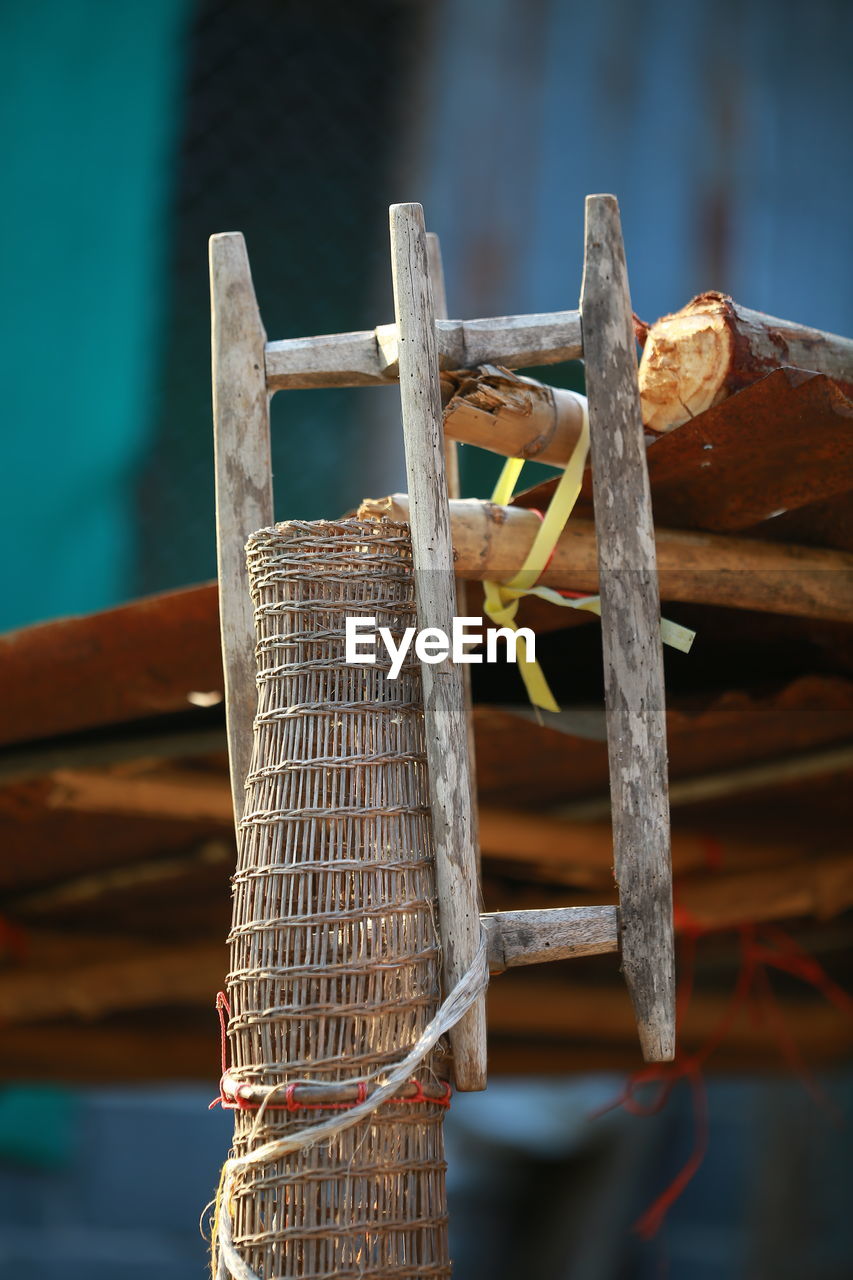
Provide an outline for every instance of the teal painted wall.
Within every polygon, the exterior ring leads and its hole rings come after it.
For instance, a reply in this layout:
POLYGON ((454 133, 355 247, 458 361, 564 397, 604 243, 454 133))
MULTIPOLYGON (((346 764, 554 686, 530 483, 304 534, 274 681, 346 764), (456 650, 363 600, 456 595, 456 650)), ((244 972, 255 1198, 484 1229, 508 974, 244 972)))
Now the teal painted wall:
POLYGON ((0 324, 4 468, 0 474, 0 544, 5 549, 0 630, 68 612, 87 612, 133 595, 134 487, 150 426, 152 390, 158 364, 158 343, 168 297, 166 228, 190 0, 6 0, 0 11, 0 128, 5 182, 0 209, 0 251, 5 317, 0 324))

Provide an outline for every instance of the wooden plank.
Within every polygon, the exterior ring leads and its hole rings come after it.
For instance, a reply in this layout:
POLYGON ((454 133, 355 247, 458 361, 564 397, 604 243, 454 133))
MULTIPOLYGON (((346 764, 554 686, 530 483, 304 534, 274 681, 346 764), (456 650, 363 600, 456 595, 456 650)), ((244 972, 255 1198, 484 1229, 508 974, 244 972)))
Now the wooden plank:
MULTIPOLYGON (((813 756, 832 746, 849 746, 853 739, 853 682, 836 677, 809 676, 768 693, 721 687, 713 697, 686 694, 683 701, 670 705, 667 715, 672 804, 690 802, 691 791, 680 792, 681 781, 734 772, 728 785, 743 788, 775 787, 777 795, 804 791, 804 785, 788 787, 785 782, 739 772, 794 757, 803 757, 798 766, 815 778, 825 806, 833 793, 844 797, 846 773, 818 785, 813 756)), ((598 740, 598 723, 581 708, 566 715, 566 723, 549 715, 540 727, 522 707, 510 708, 480 703, 475 707, 480 795, 483 808, 483 837, 489 839, 488 809, 492 804, 536 809, 539 814, 555 805, 566 810, 567 821, 609 821, 608 772, 606 733, 598 740), (585 807, 590 799, 596 801, 593 812, 585 807)), ((712 800, 713 810, 701 814, 701 822, 710 835, 728 834, 784 843, 793 838, 805 847, 814 839, 813 820, 790 827, 791 813, 779 824, 772 789, 762 796, 760 814, 748 819, 746 811, 756 806, 737 803, 739 826, 725 825, 725 810, 732 807, 712 800)), ((839 810, 832 813, 821 810, 821 828, 828 834, 845 824, 839 810)), ((825 776, 835 772, 830 758, 819 764, 825 776)), ((577 674, 582 682, 585 666, 577 674)))
POLYGON ((480 917, 487 936, 490 973, 496 974, 510 968, 545 962, 619 951, 618 911, 614 905, 598 906, 523 910, 487 914, 480 917))
MULTIPOLYGON (((163 1006, 210 1007, 211 995, 221 983, 227 959, 223 944, 205 936, 182 942, 161 943, 150 937, 87 935, 26 928, 21 931, 30 959, 0 974, 0 1013, 5 1023, 35 1022, 68 1016, 102 1017, 115 1011, 163 1006)), ((839 852, 784 866, 746 872, 716 873, 680 880, 678 928, 720 932, 741 926, 812 917, 822 924, 853 906, 853 855, 839 852)), ((491 973, 549 961, 617 952, 618 948, 617 906, 590 901, 590 895, 527 885, 504 887, 496 902, 523 903, 547 896, 549 906, 526 910, 513 906, 481 916, 487 939, 491 973)), ((138 893, 142 881, 128 879, 124 886, 128 894, 138 893)), ((522 1020, 516 1027, 498 1023, 491 1029, 524 1030, 522 1020)), ((602 1035, 593 1022, 587 1024, 591 1039, 602 1035)), ((560 981, 572 983, 570 972, 563 970, 560 981)), ((550 988, 562 1000, 560 985, 550 988)), ((555 1028, 562 1015, 555 1013, 555 1028)))
MULTIPOLYGON (((493 1076, 565 1076, 592 1073, 632 1074, 638 1068, 637 1048, 626 1041, 622 1044, 584 1043, 580 1037, 572 1040, 550 1041, 544 1038, 534 1039, 496 1032, 489 1039, 490 1070, 493 1076)), ((774 1039, 767 1037, 750 1045, 723 1042, 704 1069, 706 1076, 711 1078, 733 1073, 759 1072, 770 1077, 790 1077, 790 1069, 774 1039)), ((837 1038, 807 1049, 809 1065, 813 1069, 840 1064, 849 1058, 850 1047, 846 1029, 839 1018, 837 1038)), ((705 1047, 699 1042, 696 1049, 705 1047)))
MULTIPOLYGON (((156 1009, 165 1006, 189 1009, 209 1007, 228 960, 222 944, 200 943, 142 949, 136 958, 110 959, 42 973, 15 973, 0 978, 0 1010, 7 1028, 67 1018, 97 1019, 123 1011, 156 1009)), ((630 1003, 623 989, 611 984, 593 986, 567 978, 565 971, 511 973, 491 985, 489 996, 489 1025, 493 1034, 541 1037, 551 1040, 572 1039, 603 1044, 627 1042, 634 1035, 630 1003)), ((850 1048, 850 1025, 830 1006, 816 1000, 779 1003, 793 1035, 820 1055, 841 1039, 850 1048)), ((686 1049, 706 1044, 730 1004, 730 994, 694 993, 683 1025, 686 1049)), ((728 1049, 762 1046, 768 1040, 768 1026, 743 1014, 727 1034, 728 1049)), ((208 1031, 209 1071, 214 1071, 215 1050, 210 1049, 211 1036, 208 1031)))
POLYGON ((637 377, 634 330, 617 200, 611 196, 589 196, 586 201, 585 260, 581 302, 598 551, 615 866, 622 921, 622 968, 635 1011, 645 1060, 668 1061, 675 1055, 675 989, 664 685, 654 532, 637 377))
MULTIPOLYGON (((408 485, 412 498, 410 519, 419 628, 437 627, 450 636, 456 605, 449 513, 444 470, 442 422, 435 331, 422 208, 418 205, 392 205, 390 216, 392 268, 397 326, 400 337, 400 387, 408 485)), ((480 940, 477 863, 472 797, 470 790, 463 688, 460 668, 447 657, 439 665, 422 663, 425 727, 432 808, 445 991, 449 992, 474 963, 480 940)), ((483 1089, 486 1082, 485 1002, 479 1000, 450 1032, 457 1087, 463 1090, 483 1089)))
MULTIPOLYGON (((471 368, 487 362, 513 368, 550 364, 581 357, 580 315, 578 311, 469 320, 441 319, 435 322, 438 365, 445 369, 471 368)), ((373 330, 269 342, 265 348, 266 383, 269 390, 348 386, 383 385, 398 379, 398 345, 394 325, 382 325, 373 330)))
MULTIPOLYGON (((659 591, 662 598, 836 621, 853 621, 853 554, 708 533, 658 528, 656 534, 659 591)), ((519 506, 503 506, 472 499, 451 502, 450 511, 456 575, 462 579, 508 581, 517 573, 542 523, 535 511, 519 506)), ((557 542, 541 583, 556 588, 598 592, 599 582, 596 530, 593 521, 573 516, 557 542)), ((359 509, 360 518, 388 518, 405 521, 409 518, 409 496, 396 493, 385 498, 364 500, 359 509)))
MULTIPOLYGON (((209 838, 197 846, 169 855, 150 856, 118 865, 111 865, 39 888, 6 898, 6 912, 17 921, 38 919, 42 917, 85 910, 102 899, 107 899, 111 929, 118 927, 114 912, 123 895, 132 895, 137 902, 138 896, 155 886, 162 898, 168 892, 174 901, 172 891, 179 880, 194 882, 190 891, 197 900, 199 880, 208 880, 211 867, 225 869, 234 863, 233 842, 209 838), (166 890, 166 883, 171 883, 172 889, 166 890)), ((27 929, 27 944, 29 954, 37 946, 41 957, 41 939, 33 940, 27 929)))
POLYGON ((4 1028, 4 1053, 0 1066, 0 1078, 14 1081, 23 1079, 70 1083, 76 1081, 89 1088, 97 1084, 187 1080, 210 1083, 218 1073, 216 1050, 211 1051, 210 1012, 206 1011, 204 1025, 188 1026, 187 1010, 182 1009, 164 1022, 161 1016, 141 1018, 138 1013, 128 1014, 125 1025, 117 1024, 115 1018, 106 1024, 76 1021, 14 1026, 4 1028))
POLYGON ((244 783, 250 767, 254 716, 257 704, 254 651, 255 636, 244 549, 249 534, 274 523, 268 398, 264 368, 264 346, 266 337, 257 306, 244 239, 240 233, 224 233, 210 238, 213 399, 216 492, 216 524, 220 617, 228 744, 235 822, 240 822, 244 803, 244 783))
MULTIPOLYGON (((32 1080, 80 1083, 88 1087, 100 1084, 186 1080, 210 1086, 218 1071, 215 1046, 211 1047, 210 1010, 179 1010, 171 1014, 164 1012, 118 1014, 105 1023, 66 1021, 5 1027, 0 1079, 11 1081, 32 1080)), ((574 1073, 609 1072, 627 1073, 637 1068, 638 1053, 628 1037, 632 1030, 628 1017, 625 1040, 609 1042, 585 1040, 581 1031, 571 1039, 532 1038, 497 1032, 490 1036, 490 1069, 493 1075, 554 1074, 564 1076, 574 1073)), ((774 1040, 766 1036, 747 1046, 736 1037, 730 1046, 724 1042, 709 1064, 708 1072, 758 1070, 775 1073, 790 1071, 774 1040)), ((796 1006, 784 1010, 785 1021, 806 1050, 810 1067, 829 1066, 849 1060, 850 1044, 845 1022, 835 1014, 835 1037, 823 1033, 815 1043, 806 1038, 814 1023, 799 1028, 796 1006)), ((825 1018, 828 1024, 834 1012, 827 1008, 825 1018)))

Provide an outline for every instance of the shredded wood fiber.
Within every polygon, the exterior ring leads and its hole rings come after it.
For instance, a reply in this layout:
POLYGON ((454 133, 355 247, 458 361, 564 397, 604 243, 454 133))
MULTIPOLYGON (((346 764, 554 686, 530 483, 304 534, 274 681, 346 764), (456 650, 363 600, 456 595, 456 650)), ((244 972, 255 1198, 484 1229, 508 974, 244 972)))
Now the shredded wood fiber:
MULTIPOLYGON (((260 1110, 235 1110, 235 1143, 222 1188, 219 1273, 322 1280, 373 1277, 448 1277, 442 1111, 439 1101, 383 1098, 383 1090, 352 1110, 276 1108, 294 1082, 385 1081, 409 1054, 407 1076, 434 1086, 447 1076, 445 1053, 432 1045, 448 1018, 431 1026, 440 1001, 432 838, 424 748, 420 674, 416 661, 406 662, 397 681, 390 681, 381 666, 345 665, 344 625, 346 616, 373 616, 398 638, 416 617, 408 527, 390 522, 287 523, 254 535, 246 548, 256 623, 259 703, 234 887, 228 987, 230 1082, 276 1090, 260 1110), (409 1052, 426 1029, 431 1032, 416 1055, 409 1052)), ((484 983, 485 973, 469 975, 468 989, 484 983)))

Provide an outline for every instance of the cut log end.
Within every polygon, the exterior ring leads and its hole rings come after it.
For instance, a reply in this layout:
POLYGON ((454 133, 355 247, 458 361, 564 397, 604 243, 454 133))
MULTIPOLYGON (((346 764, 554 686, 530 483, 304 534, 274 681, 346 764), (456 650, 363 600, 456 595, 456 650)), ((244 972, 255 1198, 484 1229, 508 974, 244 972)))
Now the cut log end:
POLYGON ((709 409, 725 398, 727 380, 732 363, 733 339, 720 304, 710 301, 701 307, 663 318, 649 330, 639 367, 639 378, 644 424, 646 428, 657 433, 664 433, 679 426, 709 409))
POLYGON ((785 365, 826 375, 834 380, 846 395, 853 393, 853 340, 745 309, 723 293, 707 292, 693 299, 679 312, 662 318, 649 328, 639 369, 644 426, 657 433, 667 432, 718 404, 727 397, 785 365))

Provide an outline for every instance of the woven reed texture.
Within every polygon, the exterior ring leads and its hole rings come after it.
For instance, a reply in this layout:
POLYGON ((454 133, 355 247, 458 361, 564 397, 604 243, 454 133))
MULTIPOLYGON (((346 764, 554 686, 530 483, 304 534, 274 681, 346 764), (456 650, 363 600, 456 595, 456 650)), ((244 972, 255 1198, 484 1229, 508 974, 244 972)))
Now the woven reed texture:
MULTIPOLYGON (((372 616, 398 639, 416 620, 408 527, 389 522, 286 523, 252 536, 246 549, 256 620, 259 705, 234 886, 228 986, 230 1073, 235 1082, 265 1085, 360 1079, 400 1060, 436 1012, 440 996, 433 857, 419 667, 410 659, 394 682, 388 678, 384 649, 377 646, 377 666, 345 664, 345 617, 372 616)), ((345 1280, 349 1277, 446 1277, 451 1273, 447 1254, 442 1109, 437 1103, 394 1101, 331 1140, 242 1175, 233 1193, 234 1243, 249 1266, 263 1279, 345 1280)), ((235 1155, 336 1113, 327 1108, 235 1113, 235 1155)), ((446 1057, 437 1050, 417 1075, 425 1083, 447 1077, 446 1057)))

